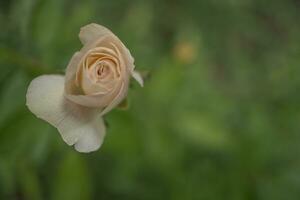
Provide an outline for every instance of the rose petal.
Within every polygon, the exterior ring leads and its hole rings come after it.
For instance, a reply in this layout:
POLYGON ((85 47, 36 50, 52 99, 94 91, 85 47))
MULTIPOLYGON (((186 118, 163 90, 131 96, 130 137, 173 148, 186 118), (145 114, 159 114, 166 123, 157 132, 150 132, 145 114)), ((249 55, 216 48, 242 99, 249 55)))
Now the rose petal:
POLYGON ((110 103, 107 107, 105 107, 101 113, 101 116, 105 115, 107 113, 113 109, 115 107, 123 100, 127 93, 128 87, 128 85, 125 85, 123 82, 122 84, 118 94, 115 97, 110 103))
POLYGON ((66 69, 66 74, 65 79, 66 84, 74 77, 77 71, 77 69, 79 65, 82 58, 83 54, 79 52, 75 52, 71 59, 70 60, 68 65, 66 69))
POLYGON ((59 124, 58 129, 61 133, 65 141, 70 145, 74 145, 75 149, 80 152, 89 152, 96 151, 102 145, 105 134, 105 126, 103 120, 100 116, 88 113, 85 111, 80 111, 77 115, 73 113, 69 115, 59 124))
POLYGON ((79 38, 83 45, 86 44, 91 41, 94 41, 103 36, 108 34, 112 34, 112 32, 108 29, 100 25, 93 23, 91 23, 81 28, 79 35, 79 38))
POLYGON ((118 93, 120 89, 121 85, 122 84, 116 83, 118 84, 115 88, 110 91, 106 93, 98 93, 90 95, 79 95, 65 94, 66 98, 71 101, 75 103, 86 107, 93 108, 99 108, 100 110, 109 104, 114 98, 118 93))
POLYGON ((64 141, 69 145, 75 145, 75 149, 80 152, 89 152, 97 150, 102 144, 105 134, 105 127, 102 118, 97 114, 97 110, 80 106, 71 102, 64 97, 64 76, 58 75, 43 75, 33 80, 29 85, 26 97, 26 103, 30 111, 34 113, 38 117, 48 122, 58 129, 64 141))
POLYGON ((99 46, 102 43, 113 43, 118 46, 118 47, 122 52, 124 55, 126 61, 129 68, 133 70, 134 68, 134 58, 132 57, 130 52, 117 36, 111 32, 108 28, 105 27, 95 23, 91 23, 81 28, 79 35, 79 38, 83 45, 85 45, 90 42, 88 49, 89 49, 93 47, 95 45, 99 46), (105 36, 110 36, 108 37, 105 36))
POLYGON ((142 88, 144 84, 143 79, 140 73, 136 71, 132 71, 131 74, 134 79, 139 83, 142 88))

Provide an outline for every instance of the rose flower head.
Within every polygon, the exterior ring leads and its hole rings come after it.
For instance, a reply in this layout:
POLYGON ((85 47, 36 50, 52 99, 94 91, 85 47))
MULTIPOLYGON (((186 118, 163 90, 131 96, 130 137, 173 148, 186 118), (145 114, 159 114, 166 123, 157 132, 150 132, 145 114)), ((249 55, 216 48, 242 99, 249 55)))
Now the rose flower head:
POLYGON ((129 51, 117 36, 116 36, 108 29, 100 25, 92 23, 81 28, 79 35, 80 40, 83 45, 80 51, 76 52, 71 59, 67 67, 65 76, 61 75, 43 75, 36 78, 30 83, 26 96, 26 104, 31 112, 32 112, 38 117, 48 122, 52 125, 57 128, 64 141, 69 145, 74 145, 75 149, 80 152, 90 152, 99 149, 103 141, 106 131, 103 116, 115 107, 126 97, 131 76, 138 81, 138 83, 143 87, 143 80, 138 72, 134 71, 134 60, 129 51))

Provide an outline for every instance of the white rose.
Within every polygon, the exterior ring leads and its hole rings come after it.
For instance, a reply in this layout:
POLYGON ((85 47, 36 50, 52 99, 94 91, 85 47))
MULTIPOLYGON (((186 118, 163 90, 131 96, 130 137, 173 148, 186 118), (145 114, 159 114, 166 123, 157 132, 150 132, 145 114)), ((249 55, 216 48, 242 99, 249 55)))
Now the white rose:
POLYGON ((29 85, 26 97, 28 108, 38 117, 48 122, 57 128, 65 142, 69 145, 74 145, 75 149, 80 152, 89 152, 97 150, 102 144, 105 134, 105 127, 102 116, 119 104, 127 95, 130 77, 133 76, 143 87, 143 81, 139 73, 134 71, 134 60, 129 51, 119 39, 119 38, 106 28, 97 24, 90 24, 83 27, 80 32, 79 37, 83 45, 82 49, 74 54, 67 67, 65 76, 59 75, 43 75, 36 78, 29 85))

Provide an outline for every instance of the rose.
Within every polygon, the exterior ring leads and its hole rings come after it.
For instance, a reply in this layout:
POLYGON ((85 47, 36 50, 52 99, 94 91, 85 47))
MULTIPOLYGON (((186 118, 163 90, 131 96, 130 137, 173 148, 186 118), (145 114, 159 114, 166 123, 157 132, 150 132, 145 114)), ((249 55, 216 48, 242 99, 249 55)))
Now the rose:
POLYGON ((106 28, 96 24, 90 24, 90 25, 83 27, 79 35, 81 41, 84 45, 80 52, 74 54, 67 68, 65 90, 67 98, 72 101, 83 106, 103 108, 102 114, 107 112, 119 103, 126 96, 130 74, 134 76, 142 85, 142 79, 133 71, 134 67, 134 61, 128 50, 120 40, 106 28))
POLYGON ((74 145, 75 149, 80 152, 89 152, 97 150, 102 144, 105 134, 105 126, 103 122, 102 116, 118 105, 127 95, 130 77, 133 76, 143 87, 143 81, 139 73, 134 71, 134 60, 129 51, 121 41, 111 31, 104 27, 97 24, 90 24, 83 27, 79 33, 79 37, 83 45, 82 49, 74 54, 67 67, 65 76, 59 75, 43 75, 33 80, 29 85, 26 97, 26 103, 29 109, 38 117, 48 122, 57 128, 65 142, 70 145, 74 145))

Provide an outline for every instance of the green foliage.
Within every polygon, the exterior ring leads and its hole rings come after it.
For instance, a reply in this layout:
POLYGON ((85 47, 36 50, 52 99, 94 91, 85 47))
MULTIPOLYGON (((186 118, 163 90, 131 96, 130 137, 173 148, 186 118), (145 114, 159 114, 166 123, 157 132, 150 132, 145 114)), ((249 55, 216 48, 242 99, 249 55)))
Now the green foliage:
POLYGON ((205 1, 201 0, 151 1, 43 0, 13 0, 0 2, 0 199, 56 199, 86 199, 163 199, 248 200, 252 199, 271 200, 300 200, 300 96, 299 92, 300 86, 300 3, 295 0, 278 1, 244 0, 205 1), (62 73, 73 53, 81 47, 78 35, 80 27, 94 21, 108 27, 120 37, 133 54, 137 69, 148 73, 144 89, 134 83, 129 92, 130 107, 125 111, 116 109, 105 117, 109 125, 104 143, 99 151, 89 154, 80 154, 63 142, 56 129, 33 116, 25 106, 25 95, 28 84, 36 76, 46 73, 62 73))

